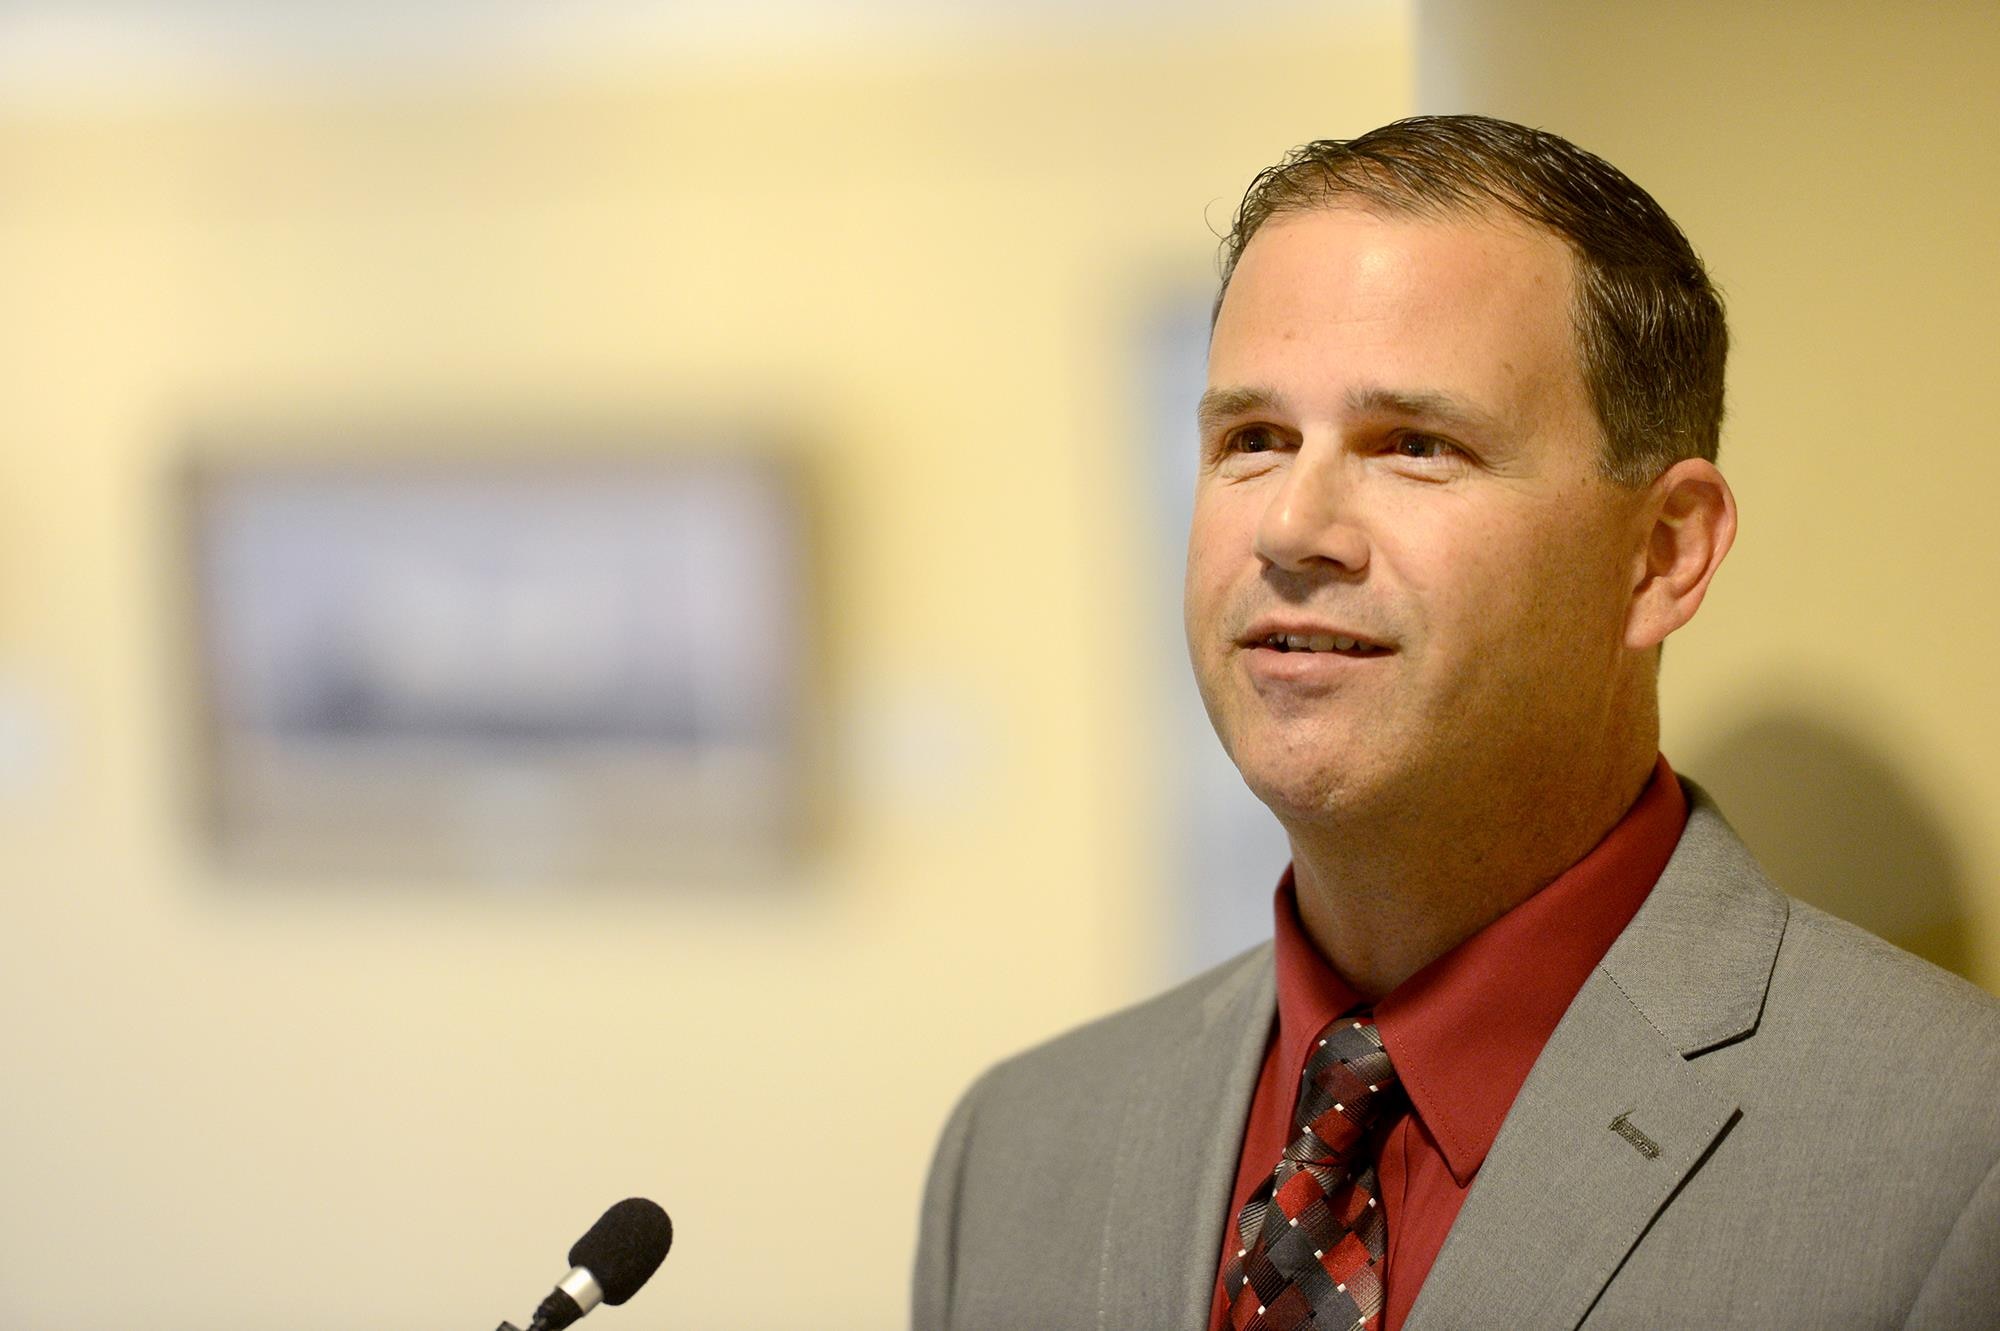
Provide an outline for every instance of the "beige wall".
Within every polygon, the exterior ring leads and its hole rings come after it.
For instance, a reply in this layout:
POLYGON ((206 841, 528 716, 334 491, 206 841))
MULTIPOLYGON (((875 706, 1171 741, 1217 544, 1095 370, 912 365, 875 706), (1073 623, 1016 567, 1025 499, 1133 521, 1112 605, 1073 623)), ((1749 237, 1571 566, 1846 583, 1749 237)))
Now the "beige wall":
POLYGON ((1700 616, 1666 654, 1666 752, 1686 772, 1709 783, 1774 874, 1786 885, 2000 991, 2000 709, 1993 692, 2000 653, 2000 527, 1990 512, 2000 485, 2000 420, 1994 413, 1995 216, 2000 205, 2000 7, 1983 0, 1918 5, 1744 4, 1721 0, 1609 5, 1583 0, 1423 0, 1418 12, 1421 110, 1480 111, 1547 126, 1610 158, 1656 195, 1686 229, 1726 291, 1735 341, 1723 462, 1743 509, 1741 537, 1700 616))
POLYGON ((0 127, 0 693, 45 743, 0 785, 0 1321, 19 1329, 468 1327, 526 1315, 576 1232, 614 1198, 648 1192, 674 1211, 682 1235, 657 1287, 604 1325, 884 1327, 900 1320, 917 1192, 932 1138, 957 1090, 990 1059, 1150 987, 1162 953, 1143 692, 1164 663, 1120 653, 1134 605, 1179 571, 1145 566, 1134 336, 1160 292, 1206 286, 1218 223, 1252 171, 1304 136, 1355 132, 1407 109, 1412 61, 1401 5, 1363 2, 1257 27, 854 67, 669 74, 612 87, 364 96, 16 116, 0 127), (787 881, 685 893, 649 883, 510 896, 433 883, 275 885, 216 874, 190 835, 171 478, 188 430, 237 420, 681 418, 691 412, 792 426, 824 499, 828 701, 837 813, 824 855, 787 881))

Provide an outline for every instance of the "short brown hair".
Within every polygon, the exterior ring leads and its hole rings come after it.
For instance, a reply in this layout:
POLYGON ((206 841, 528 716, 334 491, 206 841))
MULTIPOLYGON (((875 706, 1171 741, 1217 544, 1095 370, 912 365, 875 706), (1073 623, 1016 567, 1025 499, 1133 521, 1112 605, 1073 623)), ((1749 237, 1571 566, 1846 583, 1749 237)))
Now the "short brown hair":
POLYGON ((1644 485, 1681 458, 1716 456, 1724 405, 1724 375, 1728 338, 1721 299, 1687 238, 1654 199, 1609 163, 1556 135, 1487 116, 1458 115, 1405 118, 1350 140, 1319 140, 1297 148, 1252 180, 1224 243, 1218 310, 1238 261, 1256 231, 1274 216, 1352 203, 1392 215, 1451 217, 1502 208, 1566 240, 1577 261, 1578 295, 1573 315, 1584 379, 1606 436, 1604 472, 1624 485, 1644 485))

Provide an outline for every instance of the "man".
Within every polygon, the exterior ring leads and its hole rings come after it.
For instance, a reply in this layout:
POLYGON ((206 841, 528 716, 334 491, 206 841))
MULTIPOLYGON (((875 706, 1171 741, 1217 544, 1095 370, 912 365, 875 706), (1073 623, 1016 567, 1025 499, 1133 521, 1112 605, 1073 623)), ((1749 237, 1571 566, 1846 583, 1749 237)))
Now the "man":
POLYGON ((1276 940, 1159 998, 1000 1065, 969 1091, 944 1134, 925 1201, 914 1304, 919 1331, 1183 1328, 2000 1327, 2000 1002, 1772 889, 1711 803, 1657 754, 1660 644, 1695 613, 1735 534, 1735 500, 1715 464, 1726 340, 1720 304, 1691 247, 1654 201, 1608 164, 1551 135, 1480 117, 1405 120, 1352 141, 1310 144, 1253 182, 1229 241, 1211 348, 1185 594, 1190 654, 1212 722, 1248 784, 1286 827, 1294 858, 1276 899, 1276 940))

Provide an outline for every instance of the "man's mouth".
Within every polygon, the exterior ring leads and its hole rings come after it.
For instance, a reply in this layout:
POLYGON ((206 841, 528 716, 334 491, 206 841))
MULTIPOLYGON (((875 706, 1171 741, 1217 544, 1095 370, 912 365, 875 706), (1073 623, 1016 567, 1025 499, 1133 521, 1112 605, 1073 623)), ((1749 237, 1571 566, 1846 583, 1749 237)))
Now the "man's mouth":
POLYGON ((1390 649, 1367 641, 1336 634, 1273 634, 1257 641, 1252 645, 1282 652, 1336 653, 1361 656, 1386 654, 1390 649))

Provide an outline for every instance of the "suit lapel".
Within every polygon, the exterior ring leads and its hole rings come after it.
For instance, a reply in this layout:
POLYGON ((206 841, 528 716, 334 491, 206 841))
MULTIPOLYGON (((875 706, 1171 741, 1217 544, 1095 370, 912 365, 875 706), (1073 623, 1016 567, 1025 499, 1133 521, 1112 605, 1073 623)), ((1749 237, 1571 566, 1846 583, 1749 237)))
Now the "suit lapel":
POLYGON ((1175 1057, 1150 1062, 1127 1102, 1099 1261, 1098 1326, 1201 1330, 1207 1323, 1243 1130, 1275 1009, 1275 987, 1269 946, 1250 953, 1205 999, 1201 1024, 1175 1057), (1142 1272, 1165 1272, 1156 1281, 1132 1278, 1142 1272))
POLYGON ((1787 914, 1786 901, 1769 886, 1705 794, 1690 786, 1690 819, 1679 846, 1647 901, 1578 994, 1521 1089, 1412 1310, 1407 1331, 1437 1331, 1504 1320, 1509 1327, 1573 1331, 1649 1225, 1738 1116, 1737 1104, 1702 1081, 1688 1059, 1706 1049, 1740 1037, 1755 1026, 1787 914))
POLYGON ((1643 1230, 1734 1117, 1735 1106, 1703 1085, 1603 971, 1588 980, 1518 1096, 1411 1313, 1409 1331, 1493 1324, 1500 1309, 1508 1327, 1567 1331, 1575 1327, 1643 1230))

